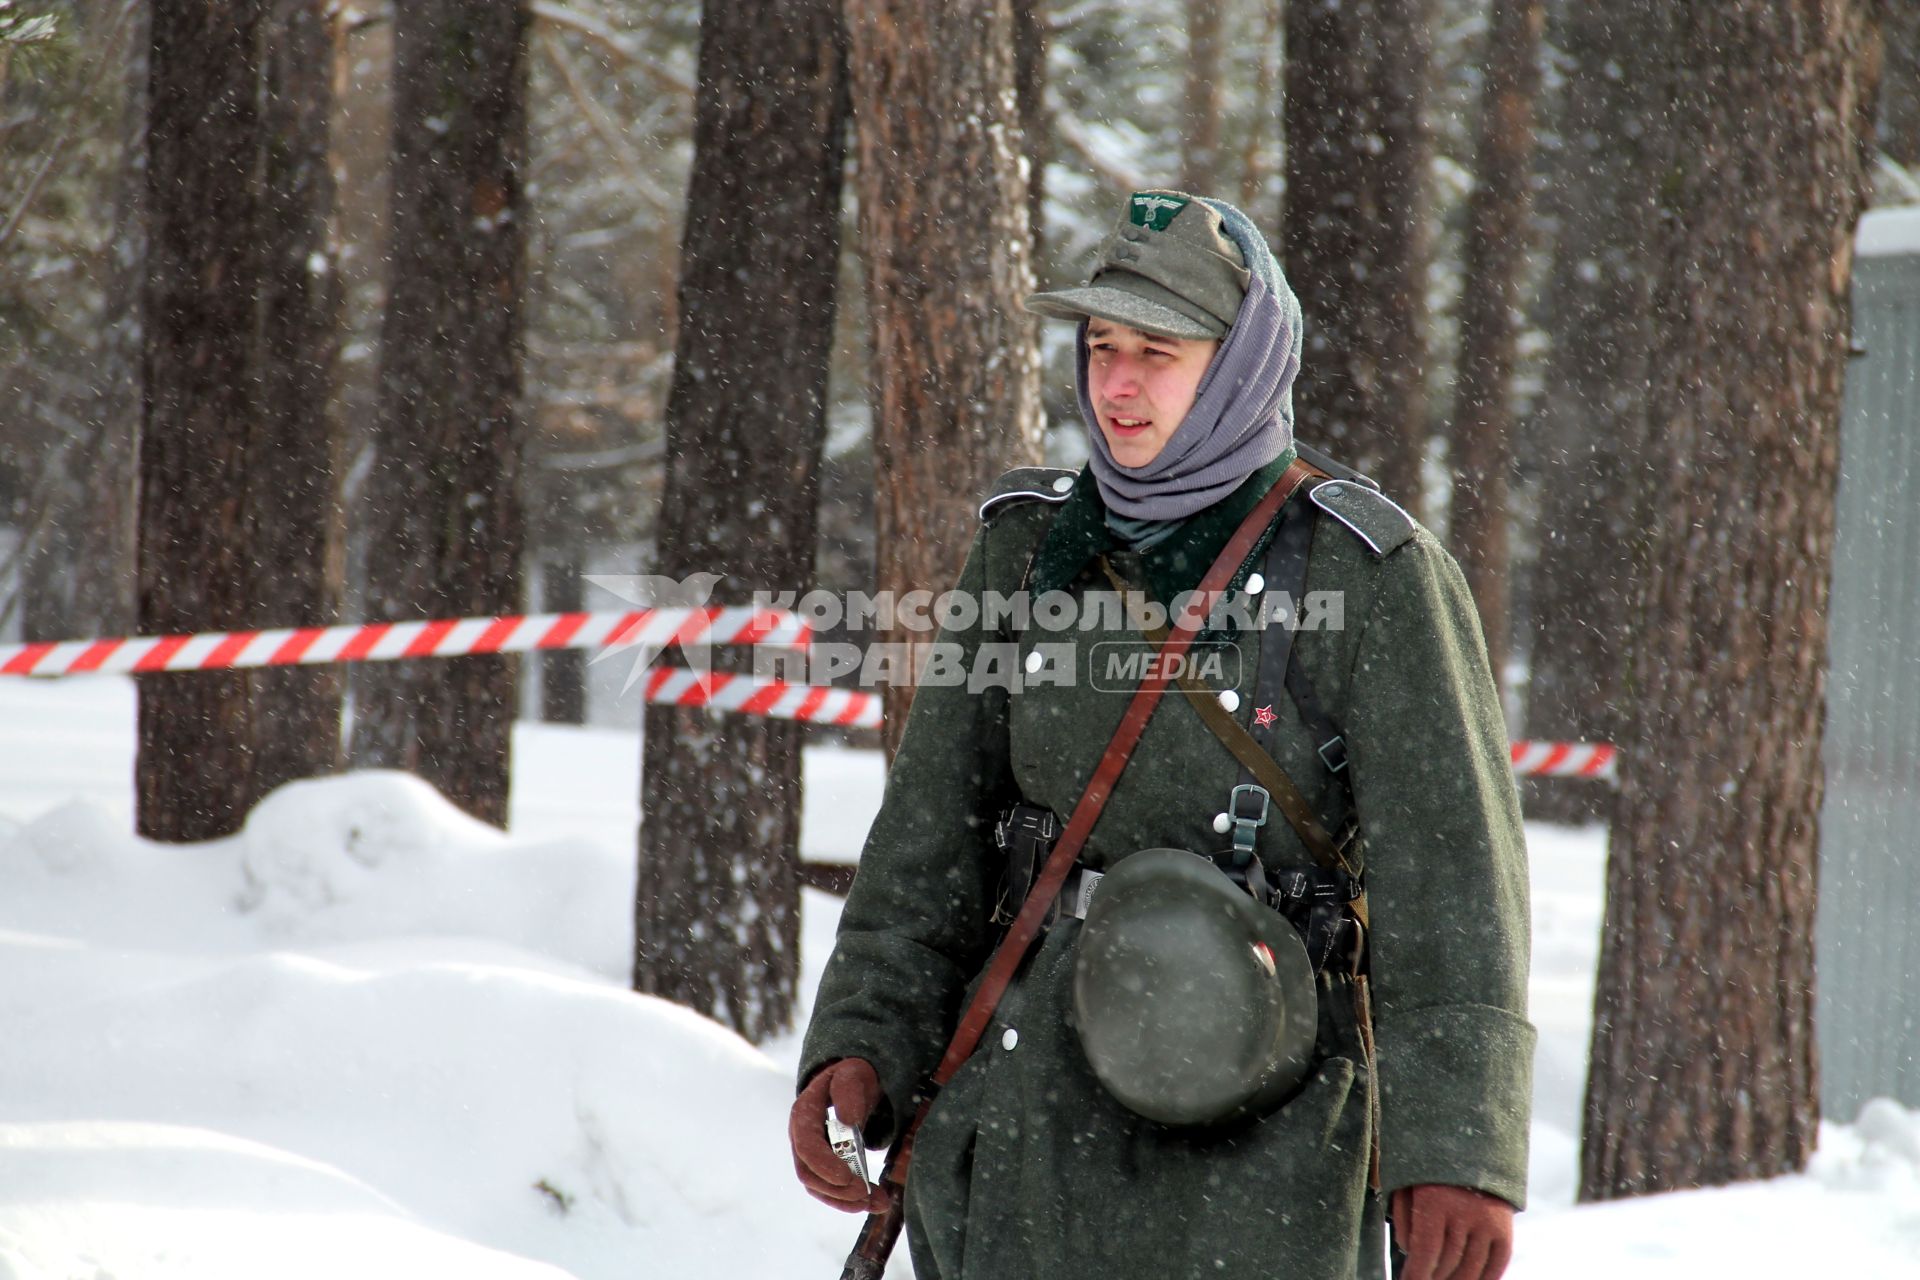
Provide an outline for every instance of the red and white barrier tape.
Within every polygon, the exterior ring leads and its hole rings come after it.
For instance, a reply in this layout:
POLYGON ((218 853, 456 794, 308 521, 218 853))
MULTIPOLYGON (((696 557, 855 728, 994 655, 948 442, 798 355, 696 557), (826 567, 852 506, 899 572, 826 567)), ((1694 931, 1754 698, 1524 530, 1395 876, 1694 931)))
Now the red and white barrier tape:
MULTIPOLYGON (((712 606, 581 613, 518 615, 441 620, 0 645, 0 676, 60 677, 79 674, 211 670, 555 650, 668 645, 678 643, 767 644, 804 649, 812 638, 807 623, 789 611, 712 606)), ((709 706, 739 713, 858 727, 879 727, 882 699, 872 692, 662 667, 649 671, 645 698, 654 703, 709 706)), ((1617 752, 1610 744, 1519 741, 1510 744, 1515 775, 1615 779, 1617 752)))
POLYGON ((205 670, 405 659, 550 650, 679 643, 772 644, 804 649, 812 636, 804 620, 788 611, 710 606, 582 613, 518 615, 393 623, 0 645, 0 676, 54 677, 81 674, 205 670))
POLYGON ((648 672, 646 691, 647 702, 687 706, 708 706, 737 713, 863 728, 878 728, 882 721, 882 699, 878 693, 826 686, 757 679, 748 675, 713 673, 703 676, 686 669, 661 667, 648 672))
POLYGON ((1616 781, 1617 750, 1612 745, 1604 743, 1579 743, 1518 740, 1511 744, 1512 769, 1516 776, 1542 776, 1587 778, 1616 781))

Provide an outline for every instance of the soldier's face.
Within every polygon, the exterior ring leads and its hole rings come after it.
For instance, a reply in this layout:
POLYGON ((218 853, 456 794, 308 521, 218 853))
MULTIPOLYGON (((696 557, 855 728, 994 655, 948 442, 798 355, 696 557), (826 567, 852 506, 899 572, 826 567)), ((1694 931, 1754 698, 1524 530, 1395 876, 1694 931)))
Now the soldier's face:
POLYGON ((1160 336, 1095 318, 1088 325, 1088 392, 1114 461, 1126 468, 1144 467, 1156 458, 1191 408, 1199 384, 1221 342, 1213 339, 1184 339, 1160 336))

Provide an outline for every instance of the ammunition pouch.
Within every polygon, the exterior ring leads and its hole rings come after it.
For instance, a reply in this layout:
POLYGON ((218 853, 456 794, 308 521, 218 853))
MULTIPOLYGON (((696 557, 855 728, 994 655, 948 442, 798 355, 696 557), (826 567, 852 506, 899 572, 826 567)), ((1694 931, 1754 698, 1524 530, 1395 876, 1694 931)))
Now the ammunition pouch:
POLYGON ((995 841, 1003 856, 1003 870, 991 918, 994 925, 1001 928, 1010 926, 1033 888, 1063 828, 1058 818, 1049 809, 1025 803, 1013 805, 995 824, 995 841))
POLYGON ((1272 876, 1268 904, 1290 922, 1303 938, 1315 974, 1326 972, 1355 976, 1364 972, 1365 932, 1350 907, 1365 891, 1362 879, 1342 871, 1316 867, 1290 868, 1272 876))

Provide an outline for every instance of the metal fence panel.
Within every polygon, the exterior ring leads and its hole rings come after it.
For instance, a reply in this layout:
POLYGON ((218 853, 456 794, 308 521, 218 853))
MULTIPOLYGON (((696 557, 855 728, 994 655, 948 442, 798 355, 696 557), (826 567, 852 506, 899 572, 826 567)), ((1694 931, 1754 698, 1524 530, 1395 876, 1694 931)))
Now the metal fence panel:
POLYGON ((1838 1122, 1852 1121, 1865 1101, 1881 1095, 1920 1108, 1920 233, 1920 210, 1871 214, 1861 244, 1878 250, 1855 260, 1854 336, 1863 353, 1849 363, 1843 420, 1831 607, 1827 721, 1825 732, 1826 795, 1821 818, 1820 895, 1816 930, 1818 1039, 1823 1113, 1838 1122))

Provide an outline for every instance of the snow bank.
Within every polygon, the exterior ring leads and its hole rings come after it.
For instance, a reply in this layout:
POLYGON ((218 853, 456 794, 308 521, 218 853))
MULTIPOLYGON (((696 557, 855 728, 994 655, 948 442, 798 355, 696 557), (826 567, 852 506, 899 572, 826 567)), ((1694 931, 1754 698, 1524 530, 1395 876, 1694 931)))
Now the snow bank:
POLYGON ((0 1059, 0 1276, 630 1276, 639 1265, 656 1274, 828 1274, 844 1256, 851 1224, 809 1202, 793 1178, 783 1139, 792 1071, 690 1010, 628 992, 633 855, 587 841, 518 839, 471 820, 410 775, 370 772, 293 784, 264 799, 238 836, 197 846, 160 846, 136 838, 98 803, 74 800, 0 832, 0 1010, 10 1033, 0 1059))
POLYGON ((1855 242, 1855 254, 1861 257, 1871 257, 1920 254, 1920 206, 1898 206, 1871 211, 1863 215, 1858 225, 1855 242))
POLYGON ((1856 1127, 1823 1126, 1820 1148, 1807 1175, 1522 1215, 1509 1280, 1612 1280, 1626 1274, 1638 1280, 1698 1280, 1700 1276, 1794 1277, 1819 1276, 1902 1277, 1920 1274, 1920 1114, 1883 1099, 1869 1104, 1856 1127))
MULTIPOLYGON (((115 1165, 108 1151, 76 1157, 91 1133, 135 1138, 135 1160, 99 1181, 72 1180, 73 1201, 35 1182, 37 1206, 0 1196, 0 1239, 37 1237, 30 1224, 50 1198, 63 1217, 150 1249, 161 1244, 121 1210, 183 1204, 231 1215, 296 1207, 306 1215, 349 1201, 492 1249, 545 1259, 581 1276, 626 1275, 641 1255, 667 1273, 767 1274, 770 1263, 812 1253, 824 1272, 841 1240, 808 1213, 785 1156, 781 1119, 791 1098, 790 1076, 737 1037, 689 1011, 600 982, 421 942, 183 962, 158 955, 99 957, 90 949, 42 947, 33 970, 41 985, 93 996, 11 1013, 11 1043, 33 1048, 0 1056, 0 1121, 9 1139, 55 1169, 115 1165), (288 1173, 280 1189, 234 1194, 249 1184, 238 1164, 264 1164, 288 1173), (158 1122, 200 1134, 156 1143, 141 1125, 158 1122), (145 1179, 166 1167, 152 1148, 179 1151, 178 1178, 145 1179), (205 1134, 254 1143, 244 1161, 205 1134), (739 1229, 774 1217, 764 1232, 739 1229)), ((372 1241, 351 1274, 420 1274, 378 1254, 372 1241)))
POLYGON ((399 1206, 338 1169, 223 1134, 178 1126, 92 1123, 0 1125, 0 1272, 11 1278, 191 1277, 195 1280, 335 1280, 365 1273, 369 1257, 378 1257, 396 1275, 468 1277, 472 1280, 560 1280, 564 1271, 483 1247, 411 1221, 399 1206))
POLYGON ((606 904, 631 901, 635 875, 630 853, 579 840, 518 841, 463 814, 423 781, 403 772, 370 771, 290 784, 262 800, 237 836, 188 849, 153 844, 127 834, 123 821, 92 802, 70 802, 0 837, 0 881, 15 888, 0 903, 0 926, 47 932, 88 943, 165 951, 231 951, 410 936, 467 937, 505 943, 618 980, 630 965, 631 926, 606 904))
MULTIPOLYGON (((235 838, 189 847, 151 845, 128 834, 133 699, 124 680, 0 684, 0 1146, 0 1280, 130 1280, 134 1277, 523 1278, 705 1275, 780 1280, 836 1275, 859 1222, 812 1203, 794 1181, 783 1135, 798 1034, 757 1049, 690 1011, 627 992, 637 734, 523 725, 516 730, 515 836, 473 823, 412 777, 374 772, 297 784, 266 799, 235 838)), ((1531 1014, 1539 1028, 1530 1211, 1520 1218, 1513 1278, 1920 1275, 1920 1114, 1881 1099, 1849 1126, 1827 1126, 1807 1175, 1603 1206, 1574 1206, 1581 1099, 1603 895, 1604 832, 1529 826, 1534 918, 1531 1014)), ((855 851, 882 792, 877 755, 809 751, 809 856, 855 851)), ((834 935, 839 902, 807 891, 802 926, 802 1022, 834 935)))

